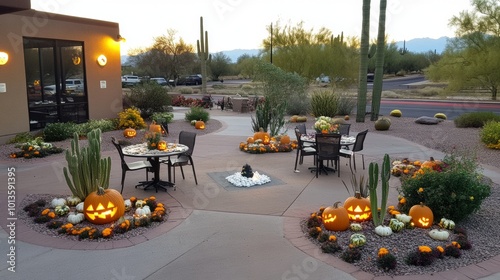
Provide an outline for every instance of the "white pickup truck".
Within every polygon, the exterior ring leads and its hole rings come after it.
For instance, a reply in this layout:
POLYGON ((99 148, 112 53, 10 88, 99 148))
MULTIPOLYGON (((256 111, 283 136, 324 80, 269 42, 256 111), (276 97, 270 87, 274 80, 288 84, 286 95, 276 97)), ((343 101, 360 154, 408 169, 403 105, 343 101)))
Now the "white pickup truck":
POLYGON ((133 86, 141 82, 138 76, 126 75, 121 77, 122 83, 122 87, 133 86))

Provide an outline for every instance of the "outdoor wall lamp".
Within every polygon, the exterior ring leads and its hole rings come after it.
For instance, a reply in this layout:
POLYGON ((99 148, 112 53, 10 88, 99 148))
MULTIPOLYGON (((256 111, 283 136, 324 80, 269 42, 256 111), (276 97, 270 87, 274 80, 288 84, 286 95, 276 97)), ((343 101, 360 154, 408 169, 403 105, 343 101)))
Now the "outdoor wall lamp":
POLYGON ((117 38, 118 42, 126 42, 126 39, 119 34, 118 33, 117 38))
POLYGON ((105 55, 101 54, 102 55, 99 55, 97 59, 97 63, 101 66, 105 66, 107 63, 107 59, 105 55))
POLYGON ((8 61, 9 57, 7 53, 5 52, 0 52, 0 65, 5 65, 8 61))

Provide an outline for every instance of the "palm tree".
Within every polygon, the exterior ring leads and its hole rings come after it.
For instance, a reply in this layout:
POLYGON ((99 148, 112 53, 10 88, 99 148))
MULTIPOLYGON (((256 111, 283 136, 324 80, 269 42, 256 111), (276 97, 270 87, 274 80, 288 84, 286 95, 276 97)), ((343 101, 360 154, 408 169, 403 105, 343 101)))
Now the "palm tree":
POLYGON ((357 109, 356 122, 364 122, 365 118, 366 110, 367 81, 368 58, 369 46, 369 32, 370 12, 370 8, 371 0, 363 0, 363 4, 362 9, 363 13, 362 26, 360 53, 359 82, 358 89, 358 98, 357 109))
POLYGON ((380 10, 378 31, 377 44, 377 48, 375 66, 375 73, 374 80, 372 97, 371 116, 371 121, 377 121, 380 109, 383 75, 384 71, 383 67, 384 63, 385 43, 385 28, 386 12, 387 0, 380 0, 380 10))

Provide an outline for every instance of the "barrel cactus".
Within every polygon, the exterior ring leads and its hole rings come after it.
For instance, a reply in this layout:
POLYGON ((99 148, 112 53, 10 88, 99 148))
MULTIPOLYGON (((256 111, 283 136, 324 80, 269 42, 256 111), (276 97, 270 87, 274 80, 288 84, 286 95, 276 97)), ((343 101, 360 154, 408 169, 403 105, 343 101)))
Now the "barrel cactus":
POLYGON ((391 122, 389 118, 385 117, 381 117, 376 121, 375 122, 375 129, 381 131, 387 130, 390 128, 391 122))

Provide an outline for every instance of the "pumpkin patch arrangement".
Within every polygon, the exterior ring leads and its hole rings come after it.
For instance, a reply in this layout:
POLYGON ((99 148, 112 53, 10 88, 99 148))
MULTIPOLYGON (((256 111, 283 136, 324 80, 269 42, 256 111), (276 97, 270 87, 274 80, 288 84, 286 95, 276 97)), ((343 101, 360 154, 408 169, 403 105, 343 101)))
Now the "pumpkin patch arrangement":
POLYGON ((47 228, 52 230, 52 235, 62 234, 66 234, 74 237, 79 240, 86 239, 96 240, 102 238, 106 239, 118 234, 122 234, 139 227, 148 227, 152 225, 162 223, 168 215, 168 208, 162 203, 156 201, 156 197, 152 196, 141 199, 131 197, 124 201, 120 194, 113 190, 108 189, 107 192, 97 193, 87 198, 85 202, 70 206, 67 199, 62 198, 42 199, 24 206, 23 209, 29 217, 33 217, 35 223, 42 224, 46 224, 47 228), (127 201, 129 206, 127 209, 125 201, 127 201), (118 193, 118 198, 114 192, 118 193), (83 208, 78 206, 83 204, 83 208))
POLYGON ((63 148, 58 148, 49 143, 43 141, 42 137, 38 137, 34 139, 24 143, 17 144, 15 147, 21 150, 17 152, 13 152, 8 156, 11 158, 23 158, 27 159, 32 158, 40 158, 45 157, 49 155, 63 152, 63 148))
POLYGON ((290 152, 297 147, 297 140, 291 140, 289 135, 284 134, 282 135, 272 136, 267 132, 260 129, 260 131, 254 133, 254 135, 247 138, 245 142, 241 142, 239 145, 239 149, 244 152, 256 154, 266 153, 283 152, 290 152))

